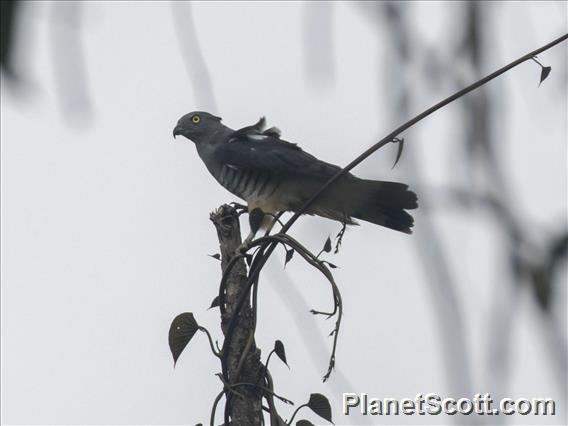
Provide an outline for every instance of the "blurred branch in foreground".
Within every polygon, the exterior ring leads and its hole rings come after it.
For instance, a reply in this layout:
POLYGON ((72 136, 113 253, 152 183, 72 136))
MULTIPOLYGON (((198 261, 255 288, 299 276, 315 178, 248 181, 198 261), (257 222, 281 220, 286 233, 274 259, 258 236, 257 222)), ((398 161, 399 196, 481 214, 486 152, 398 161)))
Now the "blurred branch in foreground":
POLYGON ((53 64, 55 71, 56 87, 63 117, 70 123, 83 126, 91 124, 92 118, 92 108, 88 89, 87 72, 83 56, 84 49, 81 36, 81 17, 82 9, 85 5, 80 2, 71 1, 67 2, 54 2, 50 4, 51 10, 51 37, 53 53, 53 64))
POLYGON ((17 13, 20 8, 19 2, 11 0, 0 1, 0 67, 2 72, 6 74, 6 77, 15 78, 12 61, 12 51, 13 49, 16 30, 16 23, 17 13))
MULTIPOLYGON (((52 63, 53 62, 57 100, 61 107, 62 116, 69 124, 90 124, 92 117, 92 111, 86 75, 86 68, 83 58, 83 49, 80 30, 81 26, 80 16, 82 4, 78 2, 54 2, 41 5, 51 9, 49 28, 51 32, 52 63)), ((3 1, 1 3, 0 66, 3 77, 7 77, 10 85, 17 88, 22 85, 24 73, 20 66, 15 65, 15 54, 31 56, 29 52, 20 47, 22 43, 17 40, 19 23, 22 14, 30 15, 30 8, 38 6, 33 2, 3 1)), ((33 33, 29 29, 26 34, 33 33)))
POLYGON ((213 87, 210 75, 198 39, 193 15, 192 6, 189 2, 175 1, 171 1, 171 8, 174 26, 178 40, 180 51, 188 73, 198 107, 189 109, 200 109, 219 113, 218 107, 215 99, 213 87))
MULTIPOLYGON (((437 321, 436 327, 446 370, 446 379, 449 384, 450 394, 462 396, 474 394, 469 353, 465 338, 466 334, 462 310, 457 293, 455 273, 451 268, 438 230, 431 216, 430 201, 428 195, 422 186, 416 189, 421 195, 421 217, 414 238, 418 256, 424 269, 430 288, 429 294, 433 312, 437 321)), ((410 43, 410 36, 413 31, 407 22, 405 5, 400 3, 385 3, 384 8, 384 19, 379 22, 388 24, 391 37, 388 44, 391 48, 388 61, 383 62, 389 69, 391 94, 389 98, 394 100, 396 120, 409 116, 412 104, 413 82, 400 70, 413 68, 412 59, 416 57, 413 52, 416 47, 410 43)), ((416 150, 413 146, 406 157, 405 169, 410 177, 410 181, 417 185, 425 180, 415 154, 416 150)), ((462 417, 455 419, 463 423, 480 423, 476 415, 467 419, 462 417)))

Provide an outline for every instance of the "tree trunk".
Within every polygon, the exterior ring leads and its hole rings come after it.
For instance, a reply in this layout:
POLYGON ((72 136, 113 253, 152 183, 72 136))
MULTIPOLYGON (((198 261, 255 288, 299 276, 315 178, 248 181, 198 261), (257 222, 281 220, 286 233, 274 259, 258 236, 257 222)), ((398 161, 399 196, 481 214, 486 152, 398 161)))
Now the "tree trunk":
MULTIPOLYGON (((238 315, 236 324, 227 349, 227 371, 229 383, 263 383, 261 377, 263 369, 260 360, 260 351, 256 346, 253 333, 254 323, 254 318, 249 298, 244 304, 238 315), (235 377, 240 358, 250 338, 250 348, 239 373, 239 377, 235 377)), ((224 204, 209 216, 216 228, 220 245, 222 272, 225 270, 236 250, 242 243, 238 215, 234 207, 224 204)), ((250 426, 261 425, 262 413, 261 403, 262 393, 258 388, 251 386, 239 386, 234 389, 239 395, 234 394, 229 398, 231 425, 240 426, 250 426)), ((244 259, 240 259, 233 268, 226 282, 225 299, 225 311, 221 319, 221 327, 226 340, 230 321, 247 280, 247 269, 244 259)))

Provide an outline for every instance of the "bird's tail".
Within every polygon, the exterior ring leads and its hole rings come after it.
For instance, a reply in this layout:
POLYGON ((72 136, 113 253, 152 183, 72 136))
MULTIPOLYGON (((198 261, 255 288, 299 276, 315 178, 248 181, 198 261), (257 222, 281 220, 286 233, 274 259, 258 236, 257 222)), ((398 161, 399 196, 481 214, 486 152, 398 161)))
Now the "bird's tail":
POLYGON ((344 220, 348 223, 353 223, 352 218, 366 221, 408 234, 412 233, 412 227, 414 223, 413 217, 405 210, 418 208, 416 194, 408 189, 407 185, 400 183, 360 179, 352 176, 347 176, 330 189, 329 197, 324 196, 318 210, 313 213, 337 220, 344 220))
POLYGON ((353 185, 353 189, 360 198, 354 202, 355 208, 351 213, 353 217, 399 231, 410 234, 414 221, 413 217, 404 210, 409 209, 414 209, 418 207, 416 194, 408 189, 408 186, 402 183, 366 180, 358 179, 353 185))

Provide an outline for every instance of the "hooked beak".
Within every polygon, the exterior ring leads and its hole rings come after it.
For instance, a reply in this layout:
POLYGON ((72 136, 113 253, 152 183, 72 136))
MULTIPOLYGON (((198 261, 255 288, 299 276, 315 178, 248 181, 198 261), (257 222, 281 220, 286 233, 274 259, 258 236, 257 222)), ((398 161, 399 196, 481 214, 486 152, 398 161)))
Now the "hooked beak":
POLYGON ((173 135, 174 139, 177 135, 181 135, 184 133, 182 133, 184 129, 180 125, 176 125, 176 126, 173 131, 173 135))

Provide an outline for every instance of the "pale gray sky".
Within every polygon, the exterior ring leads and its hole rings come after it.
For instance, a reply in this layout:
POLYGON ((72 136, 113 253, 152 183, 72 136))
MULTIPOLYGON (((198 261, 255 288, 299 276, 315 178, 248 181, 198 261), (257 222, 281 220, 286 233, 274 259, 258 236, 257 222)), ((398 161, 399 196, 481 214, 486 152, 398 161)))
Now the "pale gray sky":
MULTIPOLYGON (((91 2, 83 4, 81 34, 93 119, 70 123, 61 109, 53 63, 53 26, 50 2, 26 3, 20 34, 26 55, 17 57, 28 86, 19 96, 3 79, 1 104, 2 242, 2 423, 11 424, 193 424, 208 421, 212 402, 221 387, 218 362, 210 354, 205 335, 196 335, 174 369, 166 340, 170 322, 180 312, 189 311, 220 340, 218 312, 206 310, 217 291, 221 268, 208 254, 218 251, 215 230, 208 218, 210 210, 235 198, 217 184, 205 169, 191 142, 170 136, 180 115, 205 107, 198 103, 179 49, 169 2, 91 2)), ((340 254, 330 258, 346 306, 337 355, 337 373, 324 385, 320 378, 326 370, 332 323, 308 314, 298 293, 312 308, 326 308, 331 302, 328 287, 319 275, 297 259, 282 270, 282 252, 273 258, 261 279, 257 342, 265 356, 278 338, 284 342, 291 371, 277 362, 270 362, 277 392, 301 404, 314 392, 324 393, 331 401, 336 424, 453 424, 453 417, 360 418, 340 416, 341 392, 365 392, 374 397, 410 397, 431 392, 450 397, 449 390, 434 310, 412 237, 367 224, 348 231, 340 254)), ((192 5, 198 40, 210 74, 219 114, 229 126, 240 127, 254 122, 262 115, 283 131, 283 136, 326 161, 344 165, 397 125, 384 86, 389 79, 384 35, 365 4, 333 3, 333 81, 316 90, 307 83, 304 66, 302 2, 207 2, 192 5)), ((538 89, 539 66, 527 62, 484 89, 500 95, 495 107, 503 122, 493 131, 502 137, 499 159, 516 192, 517 213, 534 234, 566 228, 566 43, 542 54, 540 60, 553 68, 549 79, 538 89)), ((509 288, 498 230, 486 214, 457 212, 434 215, 454 272, 475 393, 492 392, 487 345, 496 287, 509 288)), ((566 405, 545 340, 541 316, 528 291, 521 291, 515 305, 509 385, 506 396, 559 398, 559 415, 554 418, 514 417, 508 423, 566 423, 566 405)), ((461 132, 455 104, 427 119, 406 138, 407 149, 413 149, 427 181, 410 182, 403 165, 390 170, 396 149, 388 146, 354 171, 361 176, 427 186, 443 186, 456 182, 447 165, 461 132)), ((490 72, 567 31, 566 2, 503 2, 493 11, 497 24, 488 23, 488 33, 494 37, 494 54, 485 71, 490 72)), ((460 28, 460 3, 407 3, 416 38, 435 47, 446 60, 460 28)), ((322 218, 301 218, 291 233, 315 250, 341 227, 322 218)), ((439 88, 416 88, 416 113, 452 92, 451 84, 439 88)), ((562 316, 567 311, 565 286, 555 301, 562 316)), ((416 212, 416 228, 419 233, 422 212, 416 212)), ((418 75, 425 70, 418 67, 404 71, 418 75)), ((293 412, 282 406, 281 413, 286 419, 293 412)))

